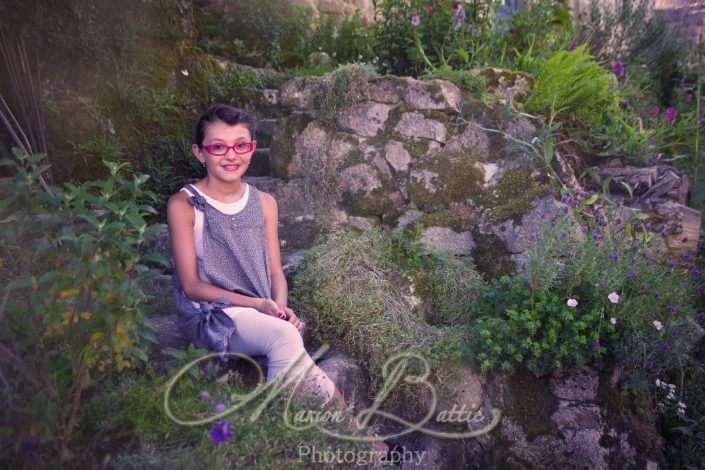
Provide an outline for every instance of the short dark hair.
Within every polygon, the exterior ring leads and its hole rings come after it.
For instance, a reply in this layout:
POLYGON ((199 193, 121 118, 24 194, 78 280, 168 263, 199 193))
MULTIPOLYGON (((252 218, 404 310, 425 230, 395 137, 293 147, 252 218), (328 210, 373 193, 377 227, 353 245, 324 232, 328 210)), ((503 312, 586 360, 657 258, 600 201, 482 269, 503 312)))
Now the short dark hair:
POLYGON ((251 135, 251 139, 255 141, 256 127, 256 120, 254 116, 246 110, 223 104, 214 104, 201 116, 197 124, 194 143, 200 147, 202 146, 208 124, 218 121, 222 121, 229 125, 233 125, 242 124, 246 126, 251 135))

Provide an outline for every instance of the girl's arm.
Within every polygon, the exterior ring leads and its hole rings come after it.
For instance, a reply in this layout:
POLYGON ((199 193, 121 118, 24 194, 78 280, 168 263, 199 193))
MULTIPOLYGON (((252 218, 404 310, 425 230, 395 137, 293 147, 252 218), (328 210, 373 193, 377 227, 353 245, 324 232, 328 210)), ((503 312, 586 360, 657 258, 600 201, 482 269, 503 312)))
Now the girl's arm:
POLYGON ((260 195, 264 214, 265 235, 269 254, 271 289, 273 299, 282 310, 287 307, 288 285, 282 268, 278 232, 278 208, 277 203, 274 197, 267 193, 260 191, 260 195))
POLYGON ((185 192, 181 191, 170 197, 167 206, 167 217, 173 256, 176 271, 185 294, 192 300, 210 302, 223 296, 234 305, 255 308, 262 307, 264 303, 261 299, 251 297, 231 292, 201 280, 198 274, 198 270, 193 232, 195 217, 194 207, 188 202, 188 196, 185 192))

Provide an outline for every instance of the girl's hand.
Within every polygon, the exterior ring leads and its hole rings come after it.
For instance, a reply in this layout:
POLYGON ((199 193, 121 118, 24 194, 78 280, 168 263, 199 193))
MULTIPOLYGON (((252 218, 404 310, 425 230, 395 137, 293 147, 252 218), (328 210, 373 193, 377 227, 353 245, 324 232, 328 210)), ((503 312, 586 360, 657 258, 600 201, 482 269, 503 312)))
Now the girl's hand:
POLYGON ((295 314, 293 310, 287 307, 284 307, 284 311, 288 316, 288 321, 294 325, 299 331, 302 335, 303 334, 304 324, 295 314))
POLYGON ((279 318, 283 320, 287 320, 287 315, 284 310, 279 307, 276 302, 270 299, 264 299, 261 303, 258 309, 262 313, 279 318))

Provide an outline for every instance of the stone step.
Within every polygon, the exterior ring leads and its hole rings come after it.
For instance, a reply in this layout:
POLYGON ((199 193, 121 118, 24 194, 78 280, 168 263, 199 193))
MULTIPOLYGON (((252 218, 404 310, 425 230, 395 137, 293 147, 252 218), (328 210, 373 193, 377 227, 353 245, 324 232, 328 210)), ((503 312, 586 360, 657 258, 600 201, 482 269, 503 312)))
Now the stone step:
POLYGON ((252 157, 249 168, 245 174, 245 176, 271 176, 272 172, 269 156, 269 148, 257 148, 252 157))
POLYGON ((258 147, 262 148, 266 148, 270 147, 272 139, 278 120, 273 118, 268 119, 261 119, 257 121, 256 138, 258 147))

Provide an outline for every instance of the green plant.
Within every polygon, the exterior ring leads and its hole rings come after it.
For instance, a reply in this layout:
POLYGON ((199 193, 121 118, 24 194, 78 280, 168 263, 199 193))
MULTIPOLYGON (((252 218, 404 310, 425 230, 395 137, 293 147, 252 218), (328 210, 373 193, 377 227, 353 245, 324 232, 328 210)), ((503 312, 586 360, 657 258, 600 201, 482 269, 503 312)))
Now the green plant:
MULTIPOLYGON (((382 366, 394 353, 413 349, 433 365, 445 360, 457 360, 461 357, 462 332, 460 327, 434 327, 425 322, 402 295, 399 288, 400 282, 405 275, 403 265, 391 266, 388 259, 390 246, 379 228, 360 233, 334 232, 323 242, 307 252, 305 264, 295 277, 291 297, 317 338, 343 349, 363 362, 375 389, 382 384, 382 366)), ((415 389, 405 383, 394 391, 392 401, 415 389)), ((405 242, 400 242, 401 247, 393 242, 395 254, 406 258, 408 247, 405 242)))
POLYGON ((367 84, 371 78, 375 77, 374 69, 370 65, 353 63, 341 66, 334 71, 319 78, 313 97, 314 104, 319 110, 318 121, 325 123, 330 122, 340 110, 351 104, 364 98, 367 92, 367 84))
POLYGON ((421 78, 425 80, 438 79, 451 81, 468 91, 471 96, 480 97, 486 88, 487 82, 484 76, 474 73, 469 70, 454 70, 448 67, 438 67, 423 74, 421 78))
POLYGON ((2 300, 0 304, 0 355, 7 366, 2 371, 14 403, 2 427, 5 436, 13 441, 14 452, 26 438, 50 443, 60 454, 64 451, 74 428, 83 392, 126 368, 138 367, 146 358, 146 343, 154 338, 145 312, 147 299, 141 285, 156 275, 156 271, 145 266, 146 261, 166 262, 160 255, 141 255, 139 248, 163 227, 156 225, 148 226, 144 217, 155 212, 152 207, 134 201, 149 200, 150 194, 143 189, 147 175, 137 175, 129 181, 120 174, 125 165, 106 162, 110 175, 107 179, 52 188, 53 196, 39 189, 36 177, 46 168, 37 165, 42 156, 27 156, 15 151, 16 162, 3 159, 2 165, 12 167, 16 174, 15 181, 2 183, 0 190, 5 195, 0 206, 0 243, 2 247, 2 300))
POLYGON ((598 218, 590 229, 580 228, 575 219, 580 213, 571 211, 571 207, 589 208, 597 199, 597 195, 563 196, 564 208, 543 212, 544 224, 528 237, 533 241, 527 261, 528 278, 521 275, 503 280, 481 304, 487 309, 477 321, 473 341, 478 358, 484 368, 510 368, 523 363, 536 372, 544 372, 576 362, 591 359, 597 365, 616 360, 627 366, 622 381, 629 386, 648 386, 659 373, 681 369, 687 356, 688 347, 685 338, 694 326, 697 284, 691 282, 692 275, 679 269, 664 257, 665 253, 640 216, 628 221, 598 218))
POLYGON ((598 122, 605 108, 614 105, 615 97, 609 86, 609 73, 599 66, 586 51, 584 44, 572 51, 559 51, 547 60, 536 79, 532 92, 525 104, 526 110, 531 113, 540 113, 548 115, 554 112, 563 112, 591 122, 598 122))

